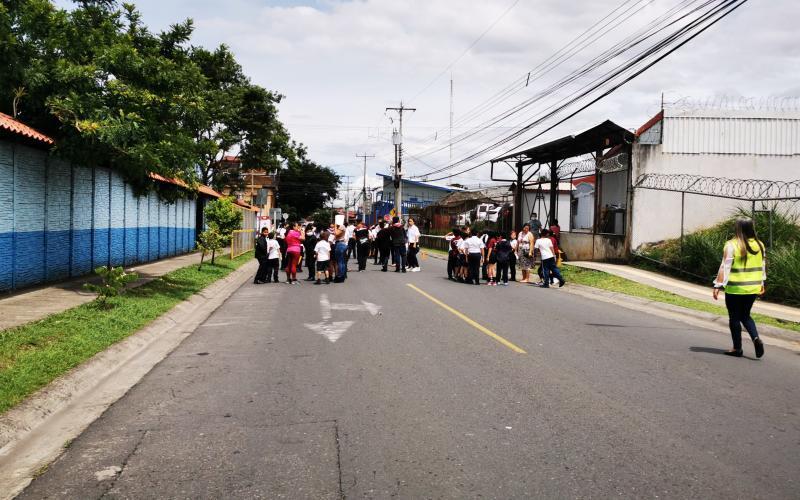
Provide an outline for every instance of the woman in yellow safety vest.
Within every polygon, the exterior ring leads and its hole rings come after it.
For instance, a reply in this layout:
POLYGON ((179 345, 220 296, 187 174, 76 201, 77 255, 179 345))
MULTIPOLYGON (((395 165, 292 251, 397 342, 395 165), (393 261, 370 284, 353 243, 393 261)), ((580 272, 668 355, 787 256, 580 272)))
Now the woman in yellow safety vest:
POLYGON ((729 317, 729 322, 734 348, 724 354, 737 357, 743 357, 741 337, 742 325, 746 329, 753 341, 757 358, 763 357, 764 346, 758 335, 758 331, 750 313, 755 300, 765 292, 766 262, 764 244, 757 238, 752 218, 738 218, 735 223, 735 238, 725 243, 723 259, 714 285, 713 297, 716 301, 722 288, 725 292, 725 302, 729 317))

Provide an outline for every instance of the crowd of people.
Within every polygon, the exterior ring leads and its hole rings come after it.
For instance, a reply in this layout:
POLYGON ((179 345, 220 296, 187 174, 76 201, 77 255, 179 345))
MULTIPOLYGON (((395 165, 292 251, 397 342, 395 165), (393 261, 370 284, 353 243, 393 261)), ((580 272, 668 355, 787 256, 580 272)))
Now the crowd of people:
POLYGON ((253 284, 278 283, 281 269, 285 274, 287 284, 300 284, 296 274, 302 273, 304 263, 309 275, 304 279, 316 284, 343 283, 347 278, 347 263, 353 257, 358 262, 358 273, 366 270, 368 260, 372 258, 375 265, 380 265, 383 272, 387 272, 390 260, 394 267, 394 271, 400 273, 420 271, 418 256, 419 252, 420 231, 411 217, 405 226, 397 216, 391 222, 383 221, 369 227, 360 221, 346 225, 326 225, 311 223, 303 225, 297 222, 282 224, 275 232, 264 226, 255 242, 255 257, 260 262, 253 284))
POLYGON ((455 228, 445 237, 449 242, 447 273, 449 279, 463 283, 478 285, 485 279, 487 286, 508 285, 509 281, 517 281, 517 268, 521 274, 520 283, 529 283, 546 288, 556 284, 560 287, 566 283, 559 269, 562 254, 559 248, 560 230, 557 219, 549 227, 544 229, 534 214, 532 221, 525 224, 520 232, 503 233, 491 230, 474 231, 469 227, 455 228), (534 282, 530 272, 536 268, 537 256, 540 263, 536 272, 540 280, 534 282))

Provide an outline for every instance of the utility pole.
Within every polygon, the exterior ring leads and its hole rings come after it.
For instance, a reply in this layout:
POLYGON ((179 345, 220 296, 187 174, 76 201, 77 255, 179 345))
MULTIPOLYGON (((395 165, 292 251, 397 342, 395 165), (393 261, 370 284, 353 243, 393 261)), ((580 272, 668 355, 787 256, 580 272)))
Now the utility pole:
MULTIPOLYGON (((450 104, 449 127, 449 160, 451 165, 452 165, 453 157, 452 141, 453 133, 454 111, 454 89, 453 76, 451 71, 450 86, 450 104)), ((448 169, 449 184, 452 184, 452 167, 448 169)))
POLYGON ((357 158, 363 158, 364 162, 363 175, 362 202, 362 216, 366 221, 367 207, 367 191, 366 187, 367 167, 367 158, 375 158, 375 155, 368 155, 365 153, 362 155, 355 154, 357 158))
POLYGON ((390 107, 386 108, 386 111, 397 111, 399 115, 399 135, 396 134, 394 141, 396 148, 395 188, 395 209, 398 217, 402 218, 402 145, 403 123, 403 112, 408 111, 414 112, 417 108, 411 108, 405 107, 401 100, 400 107, 390 107))
POLYGON ((349 210, 350 182, 350 176, 344 176, 346 180, 346 185, 344 211, 345 226, 348 224, 349 220, 348 214, 349 210))

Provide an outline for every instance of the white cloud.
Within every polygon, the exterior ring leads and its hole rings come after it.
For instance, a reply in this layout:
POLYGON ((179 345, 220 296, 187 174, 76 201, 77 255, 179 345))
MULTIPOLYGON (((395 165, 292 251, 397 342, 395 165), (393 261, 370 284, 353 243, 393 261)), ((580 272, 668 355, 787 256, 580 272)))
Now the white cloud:
MULTIPOLYGON (((410 99, 453 60, 508 7, 512 0, 490 2, 473 0, 370 0, 267 3, 263 0, 237 0, 221 4, 207 0, 138 0, 146 21, 159 28, 186 16, 196 19, 196 40, 204 45, 229 44, 255 82, 286 95, 280 113, 295 138, 306 143, 313 158, 348 175, 361 176, 361 166, 353 160, 356 152, 378 153, 383 156, 371 162, 370 172, 385 171, 393 152, 387 135, 392 126, 384 116, 383 108, 410 99)), ((628 128, 637 127, 657 111, 662 91, 669 96, 707 97, 723 93, 750 96, 796 95, 800 90, 800 51, 795 24, 800 17, 800 1, 774 0, 767 2, 750 2, 632 83, 546 136, 554 137, 582 129, 608 118, 628 128)), ((538 64, 575 36, 621 4, 621 0, 522 1, 454 67, 456 118, 538 64)), ((449 81, 443 76, 413 103, 419 110, 407 116, 406 143, 409 153, 424 151, 420 143, 438 127, 447 127, 449 111, 449 81)), ((619 39, 624 32, 649 20, 655 13, 677 4, 679 0, 654 0, 630 19, 610 30, 609 34, 591 48, 596 52, 610 38, 619 39)), ((430 168, 408 157, 407 172, 418 173, 430 168)), ((423 159, 436 167, 447 161, 447 151, 423 159)), ((468 181, 488 180, 488 168, 482 168, 468 181)), ((506 102, 488 112, 493 114, 512 104, 506 102)), ((454 158, 473 148, 456 148, 454 158)), ((524 121, 519 117, 503 125, 515 125, 524 121)), ((440 135, 438 144, 446 144, 446 131, 440 135)), ((508 132, 493 129, 494 136, 508 132)))

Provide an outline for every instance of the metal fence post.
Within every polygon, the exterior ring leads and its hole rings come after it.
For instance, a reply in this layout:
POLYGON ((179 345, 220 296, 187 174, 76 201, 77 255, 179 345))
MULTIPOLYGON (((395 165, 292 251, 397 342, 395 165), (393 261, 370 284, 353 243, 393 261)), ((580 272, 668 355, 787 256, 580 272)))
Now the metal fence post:
POLYGON ((681 192, 681 218, 680 241, 679 270, 683 271, 684 245, 684 239, 685 217, 685 192, 681 192))

